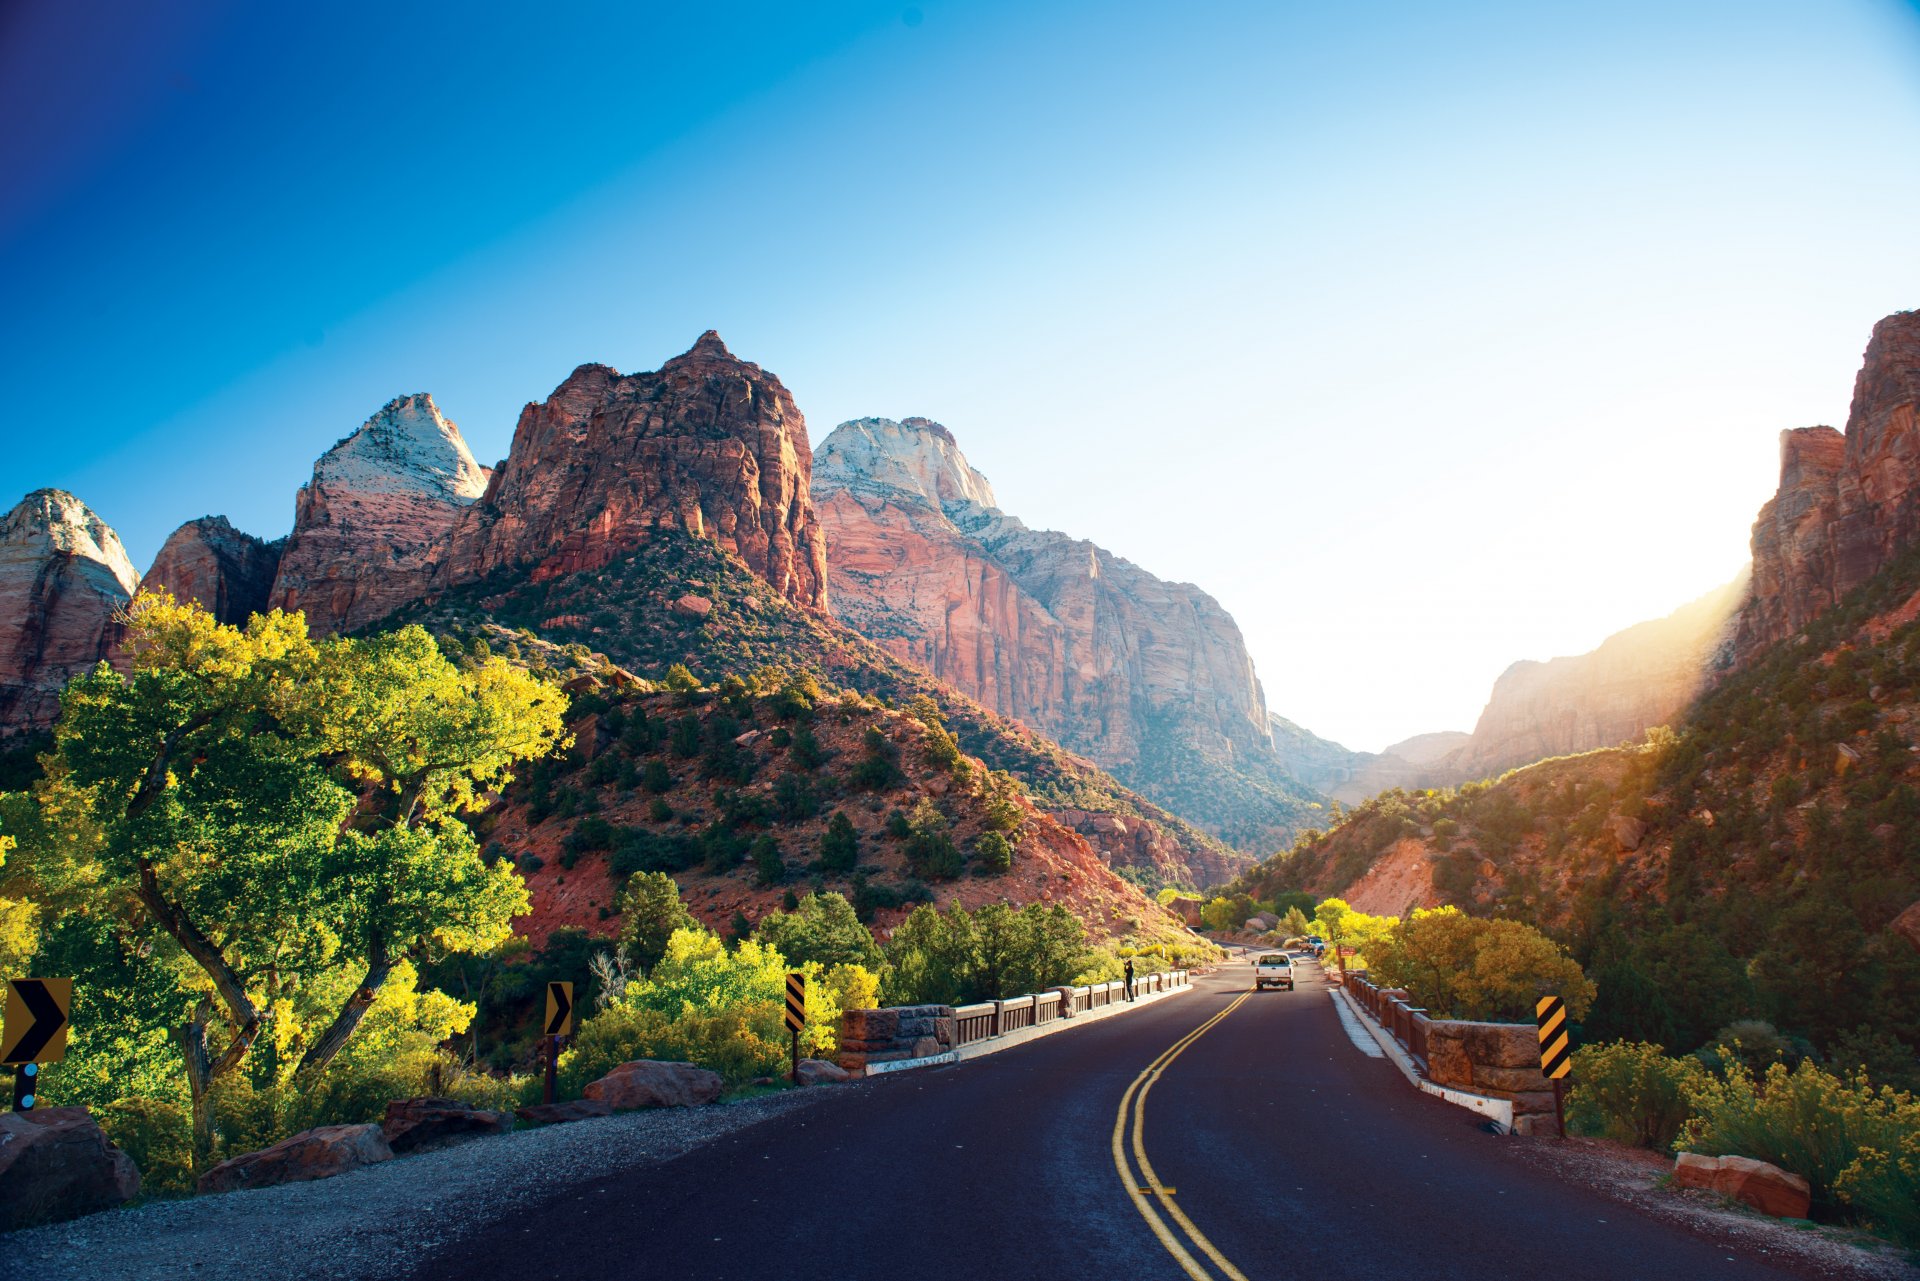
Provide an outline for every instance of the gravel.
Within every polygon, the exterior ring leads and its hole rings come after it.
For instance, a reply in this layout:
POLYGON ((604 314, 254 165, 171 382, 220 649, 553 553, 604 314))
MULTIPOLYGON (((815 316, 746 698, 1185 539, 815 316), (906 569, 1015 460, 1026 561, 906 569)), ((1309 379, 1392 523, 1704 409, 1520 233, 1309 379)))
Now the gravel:
POLYGON ((61 1278, 65 1281, 150 1281, 158 1276, 233 1281, 292 1276, 340 1281, 406 1276, 426 1255, 475 1226, 519 1211, 528 1202, 576 1181, 615 1177, 671 1159, 717 1138, 815 1103, 823 1091, 790 1091, 701 1108, 642 1111, 484 1138, 383 1163, 331 1179, 164 1202, 8 1234, 0 1251, 0 1278, 61 1278))
POLYGON ((1896 1247, 1862 1233, 1769 1217, 1707 1192, 1666 1187, 1663 1178, 1672 1172, 1673 1160, 1649 1151, 1600 1140, 1575 1138, 1567 1140, 1508 1139, 1520 1160, 1653 1216, 1682 1226, 1695 1234, 1750 1253, 1769 1256, 1820 1277, 1864 1281, 1920 1281, 1920 1266, 1896 1247))

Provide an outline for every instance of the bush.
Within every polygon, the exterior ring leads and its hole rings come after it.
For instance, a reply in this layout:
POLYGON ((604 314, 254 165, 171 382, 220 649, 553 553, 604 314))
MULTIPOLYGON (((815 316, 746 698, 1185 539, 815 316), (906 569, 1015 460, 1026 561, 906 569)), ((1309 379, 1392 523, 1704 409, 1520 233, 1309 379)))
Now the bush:
POLYGON ((191 1118, 186 1110, 167 1101, 141 1097, 125 1097, 93 1110, 97 1121, 109 1139, 125 1151, 141 1172, 141 1190, 146 1196, 190 1194, 194 1189, 191 1118))
POLYGON ((947 880, 957 878, 964 869, 965 857, 954 842, 949 832, 947 819, 932 802, 923 798, 908 819, 909 833, 905 851, 909 867, 915 876, 930 880, 947 880))
POLYGON ((772 836, 764 834, 754 841, 750 853, 755 869, 757 883, 763 886, 774 886, 785 882, 786 868, 778 844, 772 836))
POLYGON ((1594 1000, 1596 989, 1577 963, 1541 932, 1518 920, 1469 917, 1452 907, 1418 910, 1386 932, 1385 940, 1370 947, 1368 958, 1373 975, 1382 985, 1402 988, 1437 1017, 1532 1022, 1538 997, 1555 993, 1565 1001, 1570 1018, 1580 1020, 1594 1000))
POLYGON ((1573 1087, 1568 1097, 1568 1127, 1575 1132, 1668 1152, 1675 1138, 1691 1113, 1690 1097, 1705 1076, 1702 1068, 1693 1060, 1667 1057, 1658 1046, 1643 1042, 1620 1042, 1583 1047, 1573 1054, 1573 1087))
POLYGON ((823 871, 834 873, 851 873, 857 865, 859 849, 857 832, 844 812, 836 811, 830 819, 820 841, 820 864, 823 871))
POLYGON ((875 791, 890 790, 905 781, 905 776, 898 764, 898 750, 879 726, 869 726, 863 736, 865 754, 852 773, 853 780, 858 786, 875 791))
POLYGON ((1870 1084, 1863 1075, 1844 1081, 1805 1061, 1792 1072, 1777 1062, 1759 1080, 1741 1064, 1732 1065, 1724 1078, 1705 1077, 1693 1095, 1694 1116, 1684 1125, 1679 1141, 1687 1149, 1707 1155, 1738 1155, 1769 1162, 1809 1180, 1814 1208, 1830 1218, 1850 1202, 1867 1215, 1886 1215, 1891 1191, 1920 1171, 1920 1104, 1910 1095, 1870 1084))
POLYGON ((843 895, 830 893, 810 894, 798 900, 791 911, 774 911, 762 919, 755 931, 755 939, 779 952, 791 964, 815 963, 828 967, 851 964, 877 969, 881 954, 868 929, 858 920, 854 908, 843 895))
POLYGON ((990 874, 1005 873, 1011 868, 1012 848, 1005 835, 998 831, 988 830, 975 841, 974 851, 983 871, 990 874))

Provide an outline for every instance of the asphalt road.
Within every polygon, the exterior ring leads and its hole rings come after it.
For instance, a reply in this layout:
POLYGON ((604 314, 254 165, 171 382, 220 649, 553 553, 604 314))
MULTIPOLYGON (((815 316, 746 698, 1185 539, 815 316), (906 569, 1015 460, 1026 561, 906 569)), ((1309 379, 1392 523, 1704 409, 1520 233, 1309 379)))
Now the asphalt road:
POLYGON ((1413 1090, 1386 1060, 1363 1056, 1341 1026, 1326 988, 1303 966, 1301 989, 1243 996, 1251 971, 1243 961, 1201 980, 1197 992, 957 1066, 917 1070, 821 1092, 819 1104, 747 1129, 659 1166, 577 1184, 447 1248, 416 1275, 422 1279, 697 1278, 707 1281, 905 1281, 909 1278, 1220 1279, 1621 1281, 1628 1278, 1755 1279, 1798 1276, 1529 1169, 1512 1155, 1519 1141, 1488 1134, 1478 1117, 1413 1090), (1146 1178, 1133 1151, 1132 1112, 1116 1141, 1123 1100, 1137 1101, 1143 1082, 1149 1090, 1140 1141, 1157 1179, 1146 1178), (1153 1074, 1141 1075, 1196 1030, 1229 1009, 1153 1074))

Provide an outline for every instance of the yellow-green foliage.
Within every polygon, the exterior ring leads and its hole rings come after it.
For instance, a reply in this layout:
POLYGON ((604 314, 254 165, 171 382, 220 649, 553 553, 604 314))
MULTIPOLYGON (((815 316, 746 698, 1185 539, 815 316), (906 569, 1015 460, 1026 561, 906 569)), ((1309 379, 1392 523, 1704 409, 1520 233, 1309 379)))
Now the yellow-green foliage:
POLYGON ((1662 1151, 1668 1151, 1690 1113, 1692 1094, 1702 1086, 1705 1073, 1695 1059, 1667 1057, 1659 1046, 1643 1042, 1619 1042, 1583 1047, 1574 1053, 1572 1075, 1573 1087, 1568 1097, 1568 1122, 1575 1132, 1662 1151))
POLYGON ((1398 923, 1398 918, 1372 915, 1357 911, 1339 897, 1329 897, 1317 905, 1311 923, 1312 931, 1324 940, 1333 959, 1338 960, 1337 948, 1354 947, 1355 955, 1344 962, 1345 969, 1368 969, 1374 951, 1398 923))
POLYGON ((1565 951, 1539 931, 1521 921, 1469 917, 1455 908, 1418 909, 1405 921, 1395 923, 1369 945, 1370 973, 1384 985, 1402 988, 1437 1016, 1481 1020, 1532 1021, 1539 996, 1558 995, 1565 1001, 1571 1018, 1578 1021, 1595 999, 1595 986, 1565 951))
POLYGON ((847 1008, 872 1008, 878 1002, 879 978, 871 971, 857 964, 791 966, 775 948, 747 938, 730 949, 715 935, 695 927, 674 932, 660 961, 646 978, 629 982, 617 1001, 582 1024, 572 1047, 561 1056, 560 1070, 567 1090, 575 1093, 620 1063, 640 1059, 689 1061, 720 1073, 731 1085, 780 1072, 789 1050, 783 1020, 786 975, 792 968, 807 975, 807 1023, 801 1034, 802 1055, 830 1055, 837 1050, 840 1013, 847 1008))
MULTIPOLYGON (((1806 1061, 1792 1071, 1776 1063, 1759 1080, 1741 1064, 1732 1064, 1723 1077, 1704 1076, 1692 1096, 1693 1116, 1680 1131, 1679 1146, 1705 1155, 1738 1155, 1769 1162, 1808 1179, 1815 1209, 1832 1213, 1850 1204, 1869 1216, 1887 1218, 1891 1229, 1903 1222, 1896 1206, 1900 1186, 1912 1189, 1920 1160, 1920 1100, 1887 1087, 1874 1088, 1863 1075, 1845 1081, 1806 1061)), ((1907 1215, 1902 1229, 1913 1239, 1914 1215, 1907 1215)))
POLYGON ((146 1196, 187 1194, 193 1190, 194 1180, 191 1118, 186 1110, 171 1103, 149 1098, 127 1097, 93 1109, 93 1115, 110 1141, 125 1151, 141 1173, 141 1193, 146 1196))

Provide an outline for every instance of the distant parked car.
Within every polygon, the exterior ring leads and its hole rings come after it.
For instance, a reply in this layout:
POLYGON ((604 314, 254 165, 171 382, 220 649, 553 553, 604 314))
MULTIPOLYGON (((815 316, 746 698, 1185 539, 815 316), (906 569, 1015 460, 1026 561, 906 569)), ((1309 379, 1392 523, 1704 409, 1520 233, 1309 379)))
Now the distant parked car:
POLYGON ((1266 953, 1258 956, 1255 962, 1255 978, 1256 990, 1262 990, 1270 986, 1294 990, 1294 971, 1291 957, 1284 953, 1266 953))

